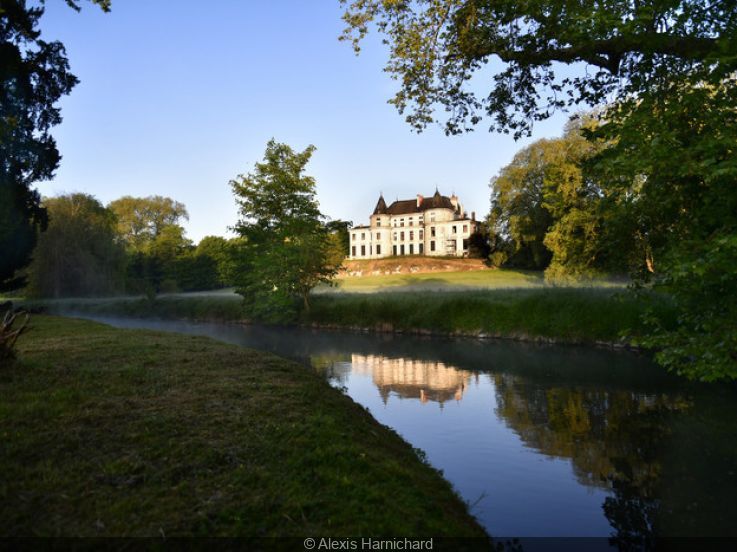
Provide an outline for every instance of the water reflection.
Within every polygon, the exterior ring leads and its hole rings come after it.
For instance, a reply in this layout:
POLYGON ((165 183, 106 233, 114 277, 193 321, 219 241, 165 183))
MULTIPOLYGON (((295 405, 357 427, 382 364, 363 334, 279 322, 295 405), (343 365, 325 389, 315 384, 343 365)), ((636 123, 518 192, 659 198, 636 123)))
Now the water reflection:
POLYGON ((351 354, 351 369, 353 373, 370 375, 383 400, 386 405, 392 393, 402 398, 418 399, 423 403, 430 401, 440 403, 440 405, 450 400, 460 401, 469 382, 474 376, 473 372, 447 365, 442 362, 417 360, 409 358, 390 358, 379 355, 371 355, 351 354))
POLYGON ((395 429, 414 446, 424 450, 430 462, 443 471, 491 534, 498 536, 610 536, 618 547, 648 547, 656 536, 737 535, 737 501, 737 393, 734 386, 704 386, 685 384, 635 355, 602 350, 509 343, 382 336, 303 330, 115 319, 104 320, 119 326, 148 327, 205 335, 294 358, 313 367, 369 410, 381 422, 395 429))

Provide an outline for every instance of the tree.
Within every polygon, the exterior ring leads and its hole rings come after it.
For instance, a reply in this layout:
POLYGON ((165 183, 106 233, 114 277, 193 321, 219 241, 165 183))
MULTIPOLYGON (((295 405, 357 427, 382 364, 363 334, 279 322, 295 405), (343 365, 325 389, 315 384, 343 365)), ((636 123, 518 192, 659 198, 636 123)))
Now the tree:
POLYGON ((234 229, 241 237, 239 272, 236 284, 238 293, 243 296, 247 311, 255 318, 271 321, 288 321, 296 316, 300 299, 305 310, 309 310, 309 293, 320 282, 328 283, 337 271, 335 262, 329 260, 329 234, 315 197, 315 179, 303 173, 314 151, 314 146, 308 146, 303 152, 295 152, 289 145, 278 143, 273 139, 268 142, 263 162, 256 164, 253 173, 241 175, 230 182, 239 207, 240 218, 234 229))
POLYGON ((621 100, 661 89, 664 82, 708 80, 718 81, 733 73, 737 66, 737 0, 664 0, 656 2, 570 2, 566 0, 534 0, 527 2, 488 0, 420 0, 414 3, 382 0, 340 0, 347 8, 344 17, 347 26, 341 38, 352 42, 357 52, 372 23, 385 35, 391 54, 386 69, 402 86, 391 101, 401 113, 408 111, 407 121, 420 131, 436 120, 434 112, 440 106, 449 115, 444 127, 449 134, 471 129, 486 116, 492 118, 491 130, 513 132, 516 137, 529 133, 534 122, 548 118, 555 110, 579 104, 598 105, 614 94, 621 100), (495 70, 490 93, 479 96, 469 84, 486 65, 495 70), (578 64, 590 66, 577 77, 558 70, 562 65, 578 64))
POLYGON ((516 154, 512 162, 501 170, 499 175, 492 180, 492 204, 488 223, 494 234, 498 237, 495 253, 502 252, 504 257, 495 256, 496 263, 504 259, 508 264, 525 268, 540 270, 546 268, 552 255, 542 242, 552 222, 552 217, 545 205, 546 170, 551 163, 551 157, 555 155, 556 141, 542 140, 533 144, 516 154))
POLYGON ((144 250, 163 233, 172 233, 171 227, 178 226, 181 219, 188 220, 188 214, 185 205, 170 198, 156 195, 142 198, 127 196, 122 197, 110 203, 109 207, 116 214, 118 222, 118 231, 123 237, 128 245, 135 250, 144 250))
POLYGON ((349 230, 353 225, 352 221, 332 220, 326 223, 326 228, 329 233, 328 240, 328 263, 339 268, 349 254, 350 240, 349 230))
POLYGON ((204 256, 213 259, 216 269, 215 275, 216 279, 214 287, 226 287, 231 286, 235 272, 233 264, 233 250, 235 246, 236 240, 228 240, 219 236, 205 236, 198 244, 196 250, 197 256, 204 256))
POLYGON ((71 194, 43 200, 49 215, 49 225, 47 231, 40 235, 29 270, 29 292, 33 295, 44 297, 64 297, 108 294, 122 290, 125 261, 124 247, 116 234, 114 214, 93 197, 85 194, 71 194))
MULTIPOLYGON (((3 0, 0 4, 0 290, 20 287, 24 280, 15 273, 28 265, 38 232, 46 229, 47 219, 38 192, 31 188, 34 182, 51 179, 61 157, 49 129, 61 122, 60 109, 55 105, 62 96, 69 93, 78 81, 70 71, 64 47, 59 41, 47 42, 41 39, 38 23, 43 13, 43 7, 28 7, 25 0, 3 0)), ((109 10, 109 0, 92 0, 105 11, 109 10)), ((79 3, 67 0, 67 5, 79 10, 79 3)))
POLYGON ((174 291, 178 289, 177 279, 182 273, 183 266, 176 267, 178 257, 188 252, 193 248, 191 243, 185 236, 185 229, 179 224, 182 219, 189 219, 185 205, 170 198, 159 196, 150 196, 142 198, 125 196, 110 203, 108 207, 115 213, 117 222, 117 231, 125 242, 130 260, 128 267, 128 287, 131 291, 144 292, 150 297, 162 291, 174 291))

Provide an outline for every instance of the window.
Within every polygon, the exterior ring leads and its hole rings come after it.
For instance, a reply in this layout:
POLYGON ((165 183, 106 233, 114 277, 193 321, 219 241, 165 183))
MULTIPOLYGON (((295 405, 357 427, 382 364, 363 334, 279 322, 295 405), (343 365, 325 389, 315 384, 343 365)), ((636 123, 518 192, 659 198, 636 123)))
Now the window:
POLYGON ((463 230, 464 234, 468 232, 468 225, 466 224, 463 225, 463 230))
POLYGON ((436 213, 432 212, 430 214, 430 221, 433 222, 435 221, 435 214, 436 213))
POLYGON ((354 241, 358 238, 357 237, 356 233, 354 233, 352 234, 352 238, 354 241))
POLYGON ((409 219, 409 226, 413 226, 413 219, 411 216, 409 219))
POLYGON ((431 241, 430 244, 430 249, 431 251, 435 251, 435 241, 431 241))
POLYGON ((397 232, 394 232, 393 235, 394 242, 395 241, 397 240, 397 232))
POLYGON ((356 255, 356 246, 352 246, 352 256, 355 257, 356 255))
POLYGON ((362 232, 361 235, 361 240, 365 240, 365 233, 362 232))
POLYGON ((454 225, 452 227, 452 233, 455 234, 457 233, 457 227, 458 226, 454 225))
POLYGON ((381 247, 382 246, 378 245, 376 247, 376 253, 377 255, 381 255, 381 247))
POLYGON ((413 244, 409 244, 409 254, 412 255, 413 253, 413 244))
POLYGON ((396 256, 397 254, 397 247, 395 244, 393 247, 393 255, 396 256))
POLYGON ((376 239, 378 240, 382 239, 380 237, 380 233, 376 233, 376 239))
POLYGON ((435 227, 431 227, 431 237, 435 237, 436 235, 436 231, 435 227))
POLYGON ((411 231, 409 233, 409 239, 412 240, 414 239, 414 233, 415 232, 411 231))
POLYGON ((423 240, 424 236, 424 234, 423 230, 419 230, 419 239, 422 240, 423 240))
POLYGON ((420 243, 419 246, 419 254, 422 255, 424 251, 424 247, 422 243, 420 243))
POLYGON ((400 219, 400 227, 404 227, 404 219, 402 219, 404 218, 400 219))
POLYGON ((373 253, 373 246, 369 246, 369 255, 372 255, 373 253))
POLYGON ((378 218, 376 220, 376 225, 377 227, 381 226, 381 220, 382 219, 378 218))
POLYGON ((362 245, 361 248, 361 256, 365 256, 366 254, 366 250, 365 245, 362 245))
POLYGON ((403 241, 404 241, 405 237, 405 233, 403 232, 401 232, 400 235, 400 240, 403 241))
POLYGON ((400 254, 403 255, 405 254, 405 247, 406 246, 402 245, 400 247, 400 254))

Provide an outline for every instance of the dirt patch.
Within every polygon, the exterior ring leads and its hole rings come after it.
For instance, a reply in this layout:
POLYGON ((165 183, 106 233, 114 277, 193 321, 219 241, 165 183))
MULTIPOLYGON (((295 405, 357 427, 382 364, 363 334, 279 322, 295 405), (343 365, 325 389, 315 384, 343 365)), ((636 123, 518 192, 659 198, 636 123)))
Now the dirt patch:
POLYGON ((485 270, 489 270, 482 259, 450 258, 409 257, 403 258, 394 258, 370 260, 351 260, 345 261, 339 277, 356 277, 398 274, 407 274, 437 272, 451 272, 485 270))

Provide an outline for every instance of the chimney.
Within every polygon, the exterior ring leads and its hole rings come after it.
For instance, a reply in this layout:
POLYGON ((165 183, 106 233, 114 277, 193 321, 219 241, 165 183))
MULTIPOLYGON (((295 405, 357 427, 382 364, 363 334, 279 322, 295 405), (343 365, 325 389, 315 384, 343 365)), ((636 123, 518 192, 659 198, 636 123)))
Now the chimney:
POLYGON ((419 208, 421 205, 424 199, 422 195, 418 194, 417 195, 417 207, 419 208))
POLYGON ((456 195, 454 193, 450 198, 451 203, 455 209, 458 205, 458 199, 456 195))
POLYGON ((471 221, 474 222, 475 222, 476 219, 475 212, 474 210, 471 214, 471 221))

